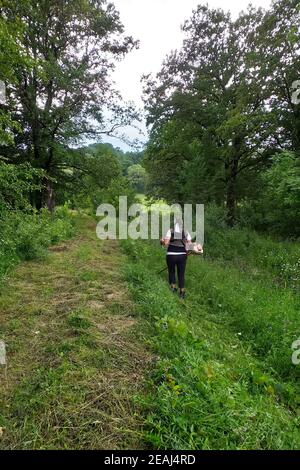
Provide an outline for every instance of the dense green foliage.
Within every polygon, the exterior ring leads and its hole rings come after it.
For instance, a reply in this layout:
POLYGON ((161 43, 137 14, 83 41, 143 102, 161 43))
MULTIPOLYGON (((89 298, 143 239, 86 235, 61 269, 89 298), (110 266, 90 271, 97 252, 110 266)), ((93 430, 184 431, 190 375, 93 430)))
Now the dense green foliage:
POLYGON ((64 1, 1 0, 0 47, 0 59, 6 51, 6 44, 11 41, 8 51, 11 57, 0 76, 6 85, 6 101, 3 107, 3 116, 1 130, 8 137, 3 140, 0 134, 0 156, 6 161, 17 165, 21 162, 27 161, 34 167, 44 170, 43 186, 33 196, 33 203, 38 209, 46 205, 51 211, 56 206, 54 180, 63 185, 66 170, 72 170, 74 163, 68 151, 69 144, 77 145, 83 138, 98 140, 105 134, 117 135, 120 128, 138 117, 131 105, 123 103, 118 92, 113 89, 110 75, 116 60, 121 58, 138 44, 130 37, 125 36, 123 26, 115 7, 104 0, 93 0, 88 2, 80 0, 64 1))
POLYGON ((0 280, 10 267, 22 260, 29 260, 45 256, 47 246, 57 243, 61 240, 69 238, 74 233, 72 219, 67 208, 61 207, 51 214, 46 208, 39 212, 33 209, 30 203, 31 195, 36 191, 40 191, 40 183, 43 173, 39 170, 32 168, 29 164, 15 165, 0 163, 0 184, 1 188, 0 199, 0 280))
POLYGON ((30 194, 35 191, 40 189, 40 181, 43 175, 41 171, 33 168, 28 164, 24 164, 16 166, 11 164, 7 164, 0 162, 0 182, 1 186, 0 199, 0 215, 3 211, 16 210, 16 209, 25 210, 31 208, 30 201, 30 194))
POLYGON ((128 178, 132 186, 135 190, 136 192, 140 193, 144 193, 146 189, 147 183, 147 174, 145 169, 142 165, 138 164, 134 165, 133 165, 128 168, 128 178))
POLYGON ((156 78, 145 77, 145 99, 151 133, 145 161, 155 194, 172 202, 187 202, 208 203, 212 201, 222 206, 226 205, 228 225, 233 226, 239 219, 245 221, 251 207, 252 213, 248 221, 255 228, 265 229, 287 236, 299 236, 299 186, 300 182, 299 155, 300 104, 295 91, 299 79, 300 15, 300 3, 294 0, 274 1, 270 10, 255 9, 251 6, 234 21, 227 12, 200 5, 183 27, 185 38, 182 49, 168 56, 156 78))
POLYGON ((94 215, 97 208, 103 202, 114 204, 118 207, 118 195, 128 196, 128 203, 131 204, 135 201, 135 190, 137 189, 129 177, 129 172, 132 167, 139 166, 136 162, 140 161, 141 157, 140 153, 125 153, 109 144, 93 144, 86 147, 74 150, 69 149, 67 155, 68 163, 66 163, 64 175, 54 184, 57 196, 57 202, 62 204, 67 200, 73 208, 83 208, 91 211, 94 215))
POLYGON ((258 176, 256 183, 256 194, 253 194, 250 201, 247 197, 243 202, 240 210, 241 218, 244 218, 243 223, 251 226, 257 229, 266 231, 269 230, 276 234, 295 237, 299 236, 300 232, 300 158, 294 153, 288 152, 284 152, 273 157, 272 163, 268 169, 258 176))
POLYGON ((52 215, 46 210, 41 211, 41 213, 26 213, 23 211, 5 212, 0 215, 1 226, 0 231, 0 238, 1 242, 0 251, 0 280, 12 266, 20 261, 44 257, 47 252, 46 248, 50 245, 55 244, 62 240, 66 240, 72 236, 74 232, 72 218, 68 209, 58 208, 52 215))

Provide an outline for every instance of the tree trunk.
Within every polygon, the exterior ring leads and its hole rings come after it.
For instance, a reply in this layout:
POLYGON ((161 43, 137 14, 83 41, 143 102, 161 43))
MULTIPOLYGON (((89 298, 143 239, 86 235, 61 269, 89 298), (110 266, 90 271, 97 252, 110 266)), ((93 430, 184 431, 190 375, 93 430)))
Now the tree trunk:
POLYGON ((227 196, 226 203, 227 215, 226 213, 227 224, 231 227, 235 226, 236 220, 236 191, 235 184, 233 180, 228 181, 227 190, 227 196))
POLYGON ((300 106, 299 104, 295 113, 295 124, 294 129, 295 127, 294 138, 294 147, 296 151, 297 154, 300 155, 300 106))
POLYGON ((228 172, 229 172, 227 180, 227 195, 226 202, 227 216, 226 214, 227 223, 230 227, 234 226, 236 222, 236 218, 237 196, 237 187, 236 189, 237 184, 238 164, 238 159, 233 159, 230 163, 228 167, 228 172))
POLYGON ((45 186, 43 189, 42 201, 43 201, 42 205, 48 209, 51 213, 54 211, 56 203, 55 202, 55 195, 52 181, 46 178, 45 182, 45 186))

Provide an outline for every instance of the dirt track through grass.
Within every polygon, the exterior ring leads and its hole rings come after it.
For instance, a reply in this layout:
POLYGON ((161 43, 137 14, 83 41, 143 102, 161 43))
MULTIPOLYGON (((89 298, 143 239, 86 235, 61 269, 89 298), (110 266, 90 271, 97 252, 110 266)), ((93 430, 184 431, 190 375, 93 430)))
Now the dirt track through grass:
POLYGON ((8 358, 7 370, 0 370, 1 387, 0 392, 0 449, 49 449, 76 448, 109 449, 142 448, 141 431, 142 421, 136 396, 140 391, 147 364, 151 358, 142 341, 140 323, 134 317, 134 311, 121 275, 124 259, 117 242, 111 241, 102 242, 96 239, 94 221, 81 215, 77 220, 78 236, 73 240, 52 248, 49 257, 42 261, 23 263, 14 270, 1 288, 0 297, 0 335, 6 343, 8 358))

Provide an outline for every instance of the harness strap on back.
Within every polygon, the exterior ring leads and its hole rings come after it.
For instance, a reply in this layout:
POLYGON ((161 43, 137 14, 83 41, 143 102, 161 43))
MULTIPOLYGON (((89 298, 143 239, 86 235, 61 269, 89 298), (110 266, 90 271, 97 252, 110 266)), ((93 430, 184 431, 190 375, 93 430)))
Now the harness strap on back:
MULTIPOLYGON (((182 229, 182 236, 181 240, 180 239, 176 239, 181 241, 183 245, 185 247, 186 236, 185 231, 186 230, 182 229)), ((172 243, 175 239, 174 234, 175 232, 175 230, 173 229, 171 229, 171 236, 170 243, 172 243)))

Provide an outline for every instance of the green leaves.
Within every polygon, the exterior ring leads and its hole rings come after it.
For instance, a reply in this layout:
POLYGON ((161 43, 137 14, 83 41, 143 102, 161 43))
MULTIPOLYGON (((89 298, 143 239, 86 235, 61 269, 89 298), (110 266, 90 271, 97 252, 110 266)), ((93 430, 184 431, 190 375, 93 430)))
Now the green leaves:
POLYGON ((31 192, 41 189, 44 172, 41 170, 33 168, 29 163, 21 164, 17 166, 10 164, 0 162, 0 185, 1 189, 0 196, 0 216, 1 214, 1 209, 30 209, 29 196, 31 192))
POLYGON ((294 1, 282 0, 277 2, 267 11, 250 7, 235 20, 221 10, 211 9, 207 6, 199 6, 183 27, 186 36, 182 49, 171 54, 166 60, 155 80, 151 77, 146 80, 145 95, 149 123, 153 124, 150 141, 146 153, 146 162, 154 194, 165 197, 168 201, 192 201, 206 203, 213 201, 227 206, 227 222, 234 226, 238 217, 238 205, 246 196, 252 201, 255 197, 254 186, 263 185, 257 178, 270 164, 270 156, 285 149, 293 149, 298 152, 300 148, 299 106, 291 103, 291 89, 293 81, 299 78, 300 17, 294 1))
MULTIPOLYGON (((1 65, 0 78, 7 83, 7 102, 4 110, 0 109, 0 152, 12 163, 18 164, 20 160, 34 162, 33 165, 43 169, 48 180, 53 178, 57 181, 56 188, 65 189, 66 171, 73 172, 72 165, 66 151, 68 145, 77 144, 84 137, 95 140, 106 134, 118 136, 122 127, 129 124, 138 117, 136 112, 131 105, 124 104, 120 95, 112 86, 111 75, 115 62, 138 44, 133 39, 124 35, 124 29, 117 12, 113 5, 103 0, 82 1, 78 0, 63 2, 56 0, 50 2, 26 0, 3 1, 1 5, 0 34, 0 59, 1 65)), ((37 207, 47 203, 50 210, 54 203, 54 188, 51 187, 52 200, 49 199, 49 188, 37 197, 37 207)), ((109 183, 107 166, 105 162, 106 171, 102 186, 109 183)), ((97 176, 100 172, 98 162, 94 161, 97 176)), ((115 163, 111 161, 113 177, 116 173, 115 163)))

